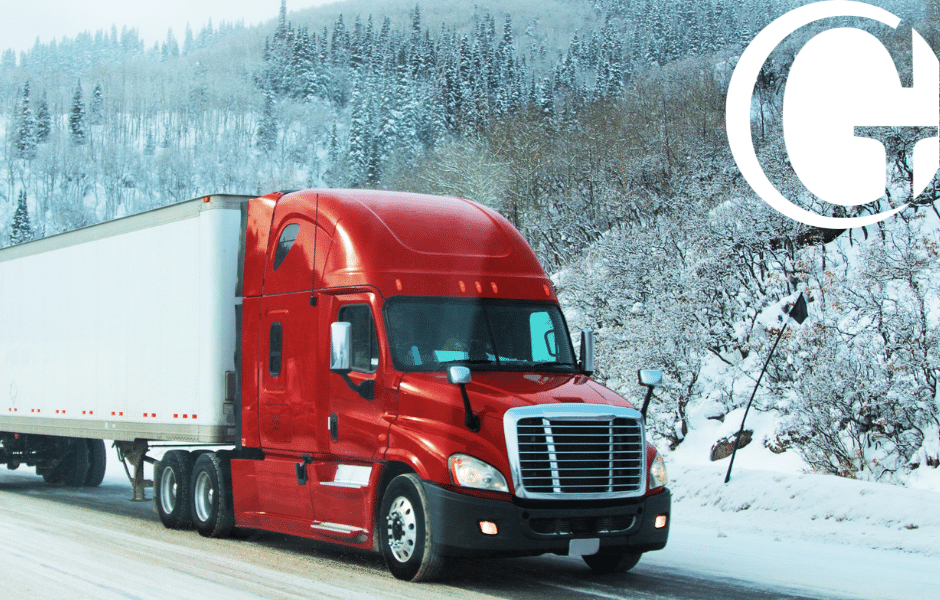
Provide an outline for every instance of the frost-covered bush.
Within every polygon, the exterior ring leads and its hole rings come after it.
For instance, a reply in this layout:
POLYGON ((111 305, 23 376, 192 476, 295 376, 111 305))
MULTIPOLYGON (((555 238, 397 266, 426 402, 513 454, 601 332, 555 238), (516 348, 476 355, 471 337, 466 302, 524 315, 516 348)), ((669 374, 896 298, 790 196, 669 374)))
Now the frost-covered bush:
POLYGON ((936 461, 940 443, 936 434, 940 425, 936 380, 940 374, 940 273, 940 239, 935 218, 923 213, 888 222, 877 235, 855 247, 844 242, 828 252, 828 267, 821 274, 820 313, 812 326, 802 329, 792 345, 799 359, 792 364, 792 387, 796 399, 786 407, 786 429, 798 432, 797 450, 815 470, 866 479, 893 479, 916 467, 936 461))

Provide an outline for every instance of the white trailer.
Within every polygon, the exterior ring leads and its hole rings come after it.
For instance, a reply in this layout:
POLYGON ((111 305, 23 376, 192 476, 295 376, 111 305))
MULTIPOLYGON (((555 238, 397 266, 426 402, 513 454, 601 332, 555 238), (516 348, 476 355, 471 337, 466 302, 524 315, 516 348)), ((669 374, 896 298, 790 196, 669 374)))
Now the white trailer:
MULTIPOLYGON (((233 444, 237 440, 235 355, 245 212, 247 196, 213 195, 0 250, 0 435, 119 440, 127 453, 135 440, 233 444)), ((0 456, 11 468, 30 461, 12 456, 12 443, 5 443, 7 457, 0 456)), ((56 458, 33 456, 37 472, 49 471, 56 458)))

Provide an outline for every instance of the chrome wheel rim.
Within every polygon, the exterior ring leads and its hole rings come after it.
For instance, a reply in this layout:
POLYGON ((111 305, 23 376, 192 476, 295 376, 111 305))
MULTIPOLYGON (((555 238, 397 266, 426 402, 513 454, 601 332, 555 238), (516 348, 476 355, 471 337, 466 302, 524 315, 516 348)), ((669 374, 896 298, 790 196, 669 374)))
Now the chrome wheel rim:
POLYGON ((212 513, 214 502, 215 491, 208 473, 203 471, 198 474, 195 484, 195 510, 199 520, 203 522, 208 521, 212 513))
POLYGON ((177 485, 174 471, 170 468, 165 468, 162 474, 160 484, 160 494, 161 504, 165 512, 168 514, 172 513, 175 509, 177 497, 177 485))
POLYGON ((391 551, 396 560, 402 563, 407 562, 414 554, 417 538, 417 525, 413 506, 407 498, 400 496, 391 503, 387 517, 387 524, 388 544, 391 551))

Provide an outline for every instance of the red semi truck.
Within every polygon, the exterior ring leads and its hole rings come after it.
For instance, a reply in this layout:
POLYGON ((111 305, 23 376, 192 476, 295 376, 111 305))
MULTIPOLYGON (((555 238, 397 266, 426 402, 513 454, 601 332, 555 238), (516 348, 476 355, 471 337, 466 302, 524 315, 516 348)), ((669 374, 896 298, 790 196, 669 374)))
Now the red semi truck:
MULTIPOLYGON (((143 465, 151 448, 172 445, 153 466, 153 503, 164 525, 222 538, 238 527, 274 531, 378 551, 396 578, 419 581, 438 576, 451 556, 579 555, 598 574, 630 569, 644 553, 666 546, 671 505, 662 458, 646 440, 643 416, 632 404, 593 380, 593 335, 583 331, 577 359, 553 287, 530 247, 506 219, 486 207, 461 199, 377 191, 310 190, 259 197, 213 195, 0 251, 0 464, 33 466, 48 482, 97 486, 104 472, 104 440, 114 440, 120 455, 132 464, 135 498, 144 498, 143 465), (219 450, 187 450, 186 445, 218 445, 219 450)), ((656 385, 657 373, 643 372, 640 383, 656 385)))

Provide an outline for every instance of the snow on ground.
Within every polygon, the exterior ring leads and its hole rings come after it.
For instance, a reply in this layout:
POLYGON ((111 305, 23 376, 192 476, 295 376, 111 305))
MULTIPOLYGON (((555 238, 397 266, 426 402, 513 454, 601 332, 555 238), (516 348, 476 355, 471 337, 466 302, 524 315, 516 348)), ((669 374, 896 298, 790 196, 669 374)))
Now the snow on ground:
POLYGON ((745 531, 774 540, 803 540, 940 557, 940 469, 925 467, 916 470, 910 487, 859 481, 828 475, 809 473, 806 465, 792 449, 779 454, 769 451, 764 442, 773 438, 775 415, 771 412, 749 412, 745 428, 754 430, 753 441, 737 452, 729 484, 724 484, 729 458, 711 462, 710 451, 715 441, 731 436, 740 427, 743 409, 731 411, 722 422, 706 417, 707 407, 694 417, 694 427, 682 445, 674 452, 665 452, 674 502, 674 518, 712 529, 717 536, 725 535, 730 530, 745 531))
POLYGON ((861 482, 825 475, 809 474, 795 475, 778 472, 735 468, 730 483, 723 483, 728 463, 725 459, 712 466, 672 465, 671 476, 676 518, 710 527, 720 536, 730 529, 752 532, 773 540, 796 539, 922 554, 940 557, 940 495, 932 491, 903 488, 884 484, 861 482))
POLYGON ((916 470, 910 487, 859 481, 808 472, 806 465, 792 449, 776 455, 764 445, 764 439, 772 439, 776 417, 772 412, 749 412, 746 428, 754 430, 753 442, 738 451, 729 483, 724 484, 729 458, 711 462, 710 449, 717 440, 730 436, 740 427, 743 408, 729 413, 723 422, 707 418, 708 408, 703 406, 695 417, 695 427, 677 451, 665 453, 674 503, 669 545, 664 551, 647 555, 641 564, 710 574, 732 580, 755 581, 792 588, 814 596, 909 600, 935 598, 940 587, 940 573, 937 568, 940 544, 940 470, 926 467, 916 470))

